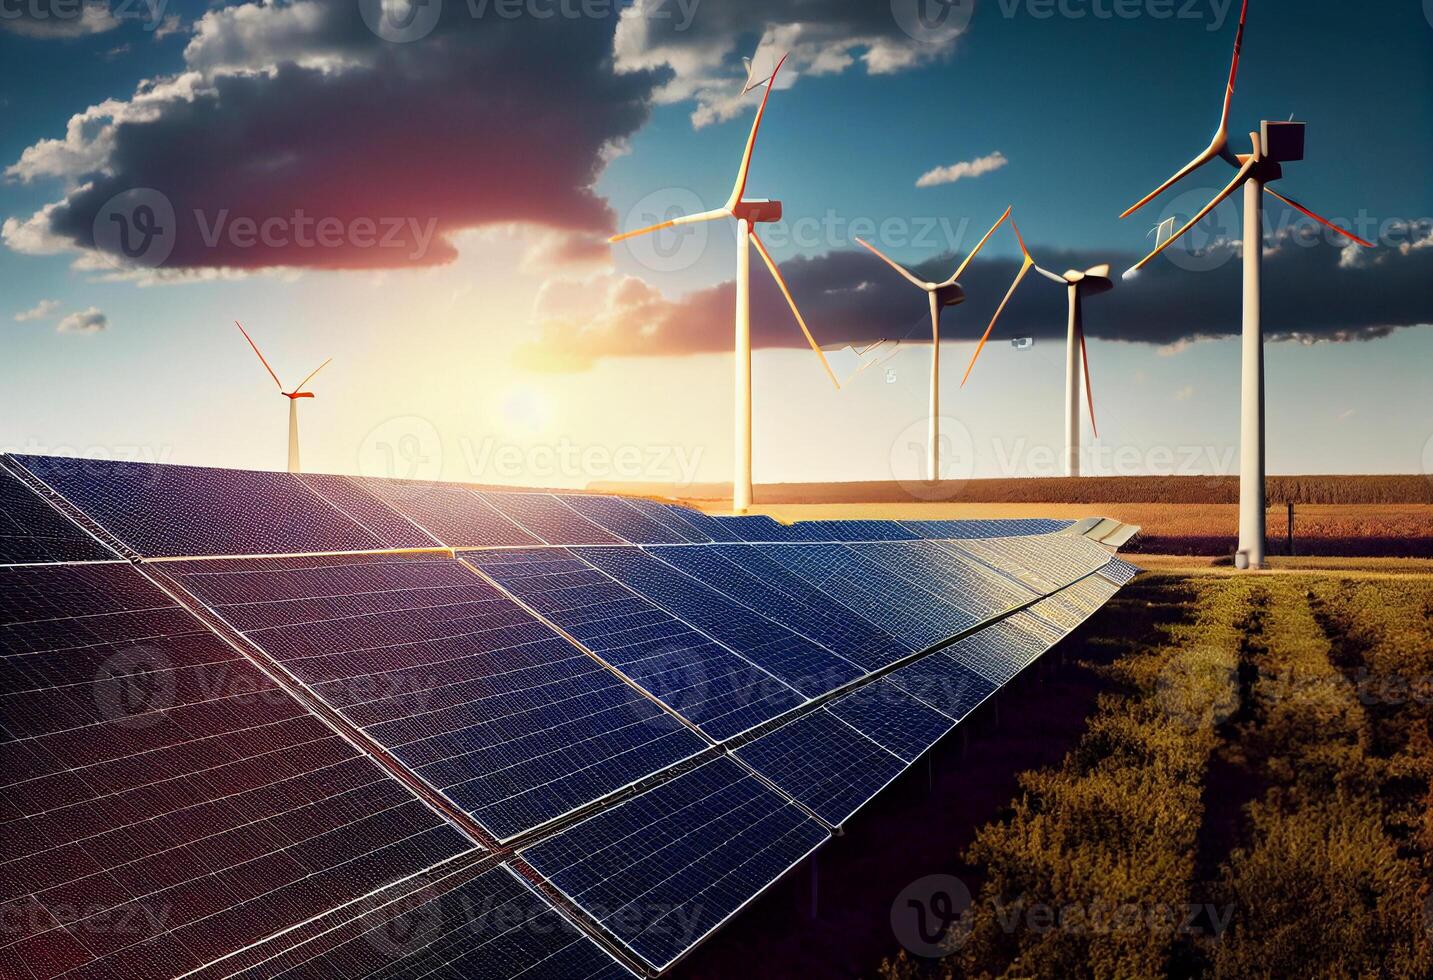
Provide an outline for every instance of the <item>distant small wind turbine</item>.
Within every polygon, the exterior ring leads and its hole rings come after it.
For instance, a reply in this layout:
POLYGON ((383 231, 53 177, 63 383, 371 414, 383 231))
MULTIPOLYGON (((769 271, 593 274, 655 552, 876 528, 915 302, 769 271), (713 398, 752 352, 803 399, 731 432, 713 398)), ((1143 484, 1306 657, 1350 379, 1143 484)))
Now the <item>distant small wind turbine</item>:
POLYGON ((1250 132, 1251 153, 1235 155, 1229 145, 1229 122, 1250 0, 1243 1, 1220 121, 1209 146, 1164 183, 1124 212, 1122 218, 1134 213, 1176 183, 1218 157, 1237 169, 1234 179, 1180 229, 1167 237, 1147 256, 1123 274, 1128 279, 1186 233, 1242 185, 1244 189, 1243 255, 1243 293, 1239 542, 1235 562, 1249 568, 1263 567, 1266 547, 1265 522, 1264 379, 1260 289, 1263 242, 1263 191, 1362 247, 1373 245, 1294 201, 1268 188, 1267 184, 1282 177, 1282 163, 1304 159, 1304 123, 1263 120, 1259 132, 1250 132))
POLYGON ((609 241, 614 243, 674 226, 734 217, 737 223, 737 256, 735 305, 734 442, 733 510, 742 512, 749 508, 752 501, 752 412, 749 270, 750 244, 754 245, 787 302, 809 345, 819 358, 833 386, 839 389, 840 385, 823 352, 808 328, 780 271, 754 229, 756 223, 779 221, 782 215, 781 201, 745 198, 745 186, 759 127, 778 72, 786 59, 783 55, 767 80, 766 88, 751 128, 733 188, 725 204, 721 208, 680 216, 651 226, 612 236, 609 241))
POLYGON ((992 235, 1010 215, 1011 207, 1005 211, 948 279, 939 283, 924 281, 861 238, 856 238, 857 242, 873 253, 912 284, 928 295, 932 335, 932 351, 929 400, 930 406, 927 463, 927 480, 940 480, 939 455, 939 426, 940 318, 944 307, 960 305, 965 299, 965 292, 958 280, 992 235))
POLYGON ((1111 265, 1101 264, 1081 272, 1072 269, 1059 276, 1036 265, 1036 271, 1046 278, 1067 287, 1069 312, 1067 332, 1065 409, 1066 454, 1065 472, 1067 476, 1081 476, 1079 392, 1082 372, 1092 430, 1097 438, 1098 432, 1095 416, 1083 319, 1083 298, 1109 291, 1115 286, 1110 277, 1111 265))
POLYGON ((300 473, 300 458, 297 407, 298 399, 310 399, 316 396, 312 393, 304 390, 310 381, 325 367, 331 362, 332 358, 326 360, 291 391, 285 391, 282 383, 256 344, 240 323, 236 319, 235 323, 263 365, 275 382, 283 396, 289 400, 288 449, 288 471, 292 473, 300 473))

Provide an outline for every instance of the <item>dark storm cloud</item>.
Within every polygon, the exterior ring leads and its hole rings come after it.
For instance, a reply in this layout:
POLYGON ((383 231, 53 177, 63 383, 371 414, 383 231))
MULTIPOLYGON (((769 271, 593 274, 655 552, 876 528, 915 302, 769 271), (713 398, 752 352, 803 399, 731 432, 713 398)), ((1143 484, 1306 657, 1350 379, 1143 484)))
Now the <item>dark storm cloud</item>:
POLYGON ((7 223, 6 241, 117 250, 104 229, 130 231, 131 216, 106 213, 114 197, 135 188, 153 188, 173 209, 177 231, 160 264, 165 268, 290 266, 340 268, 430 265, 452 259, 451 232, 480 225, 523 222, 589 235, 609 230, 613 220, 606 203, 591 190, 609 148, 642 126, 658 72, 614 73, 611 52, 614 17, 474 17, 467 3, 449 1, 432 33, 406 44, 382 40, 369 30, 353 0, 305 0, 291 5, 228 7, 205 16, 185 54, 194 82, 164 86, 166 95, 126 104, 110 119, 88 122, 66 158, 86 164, 86 172, 45 170, 41 162, 62 154, 32 147, 11 176, 62 176, 77 187, 58 205, 21 226, 7 223))
MULTIPOLYGON (((1264 269, 1264 326, 1270 339, 1343 341, 1375 339, 1401 327, 1433 323, 1433 247, 1382 248, 1349 266, 1340 248, 1287 241, 1266 255, 1264 269)), ((1091 338, 1166 345, 1240 332, 1241 266, 1236 246, 1222 246, 1224 260, 1214 268, 1199 272, 1158 259, 1131 281, 1119 281, 1119 273, 1140 257, 1132 254, 1078 254, 1031 245, 1039 264, 1059 273, 1109 260, 1115 268, 1116 290, 1087 300, 1086 329, 1091 338)), ((539 339, 526 351, 526 363, 555 370, 580 369, 600 357, 687 354, 730 350, 734 287, 729 281, 669 302, 632 278, 591 316, 547 316, 539 303, 539 339)), ((921 343, 929 338, 926 296, 866 252, 843 251, 783 262, 782 269, 809 325, 823 345, 905 337, 921 343)), ((1015 259, 976 259, 963 279, 968 301, 943 315, 943 337, 954 341, 979 338, 1019 268, 1015 259)), ((1064 337, 1067 313, 1066 290, 1031 271, 998 323, 995 336, 1064 337)), ((755 347, 799 348, 805 343, 780 295, 754 259, 752 277, 752 332, 755 347)), ((932 280, 944 279, 959 259, 944 255, 917 267, 917 274, 932 280)))

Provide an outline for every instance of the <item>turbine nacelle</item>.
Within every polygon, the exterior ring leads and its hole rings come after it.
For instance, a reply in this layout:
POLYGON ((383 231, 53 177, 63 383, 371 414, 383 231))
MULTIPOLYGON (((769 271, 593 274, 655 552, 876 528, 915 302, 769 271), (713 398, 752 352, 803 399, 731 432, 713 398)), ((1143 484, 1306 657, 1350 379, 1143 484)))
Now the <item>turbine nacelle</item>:
POLYGON ((731 216, 740 220, 746 220, 749 224, 772 223, 781 220, 783 212, 782 204, 779 200, 757 199, 751 199, 738 202, 731 210, 731 216))
POLYGON ((930 290, 934 294, 937 304, 942 307, 956 306, 964 302, 966 298, 965 292, 959 283, 949 283, 940 285, 932 284, 930 290))
POLYGON ((311 392, 298 391, 294 392, 280 392, 283 396, 291 400, 307 398, 313 398, 316 396, 311 392))

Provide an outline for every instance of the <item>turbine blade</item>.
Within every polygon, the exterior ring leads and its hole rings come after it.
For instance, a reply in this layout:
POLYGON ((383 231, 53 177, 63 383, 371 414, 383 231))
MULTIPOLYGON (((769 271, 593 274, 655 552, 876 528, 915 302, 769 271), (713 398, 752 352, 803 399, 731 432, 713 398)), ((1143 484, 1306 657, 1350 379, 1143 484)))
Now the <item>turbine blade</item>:
POLYGON ((1233 193, 1243 182, 1258 161, 1252 155, 1242 166, 1232 181, 1186 224, 1157 247, 1148 255, 1125 273, 1126 276, 1141 269, 1172 244, 1179 239, 1219 204, 1233 193))
POLYGON ((1153 191, 1119 215, 1123 219, 1134 213, 1182 179, 1219 156, 1227 146, 1227 134, 1222 128, 1206 149, 1153 191))
POLYGON ((964 387, 979 356, 990 336, 1000 316, 1022 281, 1035 264, 1033 259, 1028 252, 1016 226, 1012 220, 1012 225, 1024 257, 1021 268, 994 315, 985 333, 978 344, 960 385, 964 387))
POLYGON ((978 243, 967 258, 958 267, 949 279, 940 285, 950 285, 958 281, 960 276, 1000 225, 1008 218, 1014 206, 1009 206, 1002 215, 978 243))
POLYGON ((730 216, 730 212, 725 209, 714 209, 708 211, 679 216, 673 219, 632 231, 618 234, 609 238, 609 243, 615 243, 678 225, 688 224, 730 216))
POLYGON ((318 373, 332 361, 331 357, 326 360, 299 384, 294 390, 293 394, 299 394, 318 373))
POLYGON ((918 278, 902 266, 881 252, 872 245, 857 236, 855 240, 873 253, 910 282, 923 290, 926 289, 926 282, 918 278))
POLYGON ((1035 264, 1035 270, 1044 277, 1054 282, 1064 285, 1070 285, 1064 277, 1049 271, 1035 264))
POLYGON ((1233 53, 1231 65, 1222 112, 1219 131, 1226 133, 1230 114, 1242 49, 1249 0, 1243 0, 1233 53))
POLYGON ((235 323, 263 365, 275 382, 281 392, 283 391, 283 385, 253 340, 239 322, 235 319, 235 323))
POLYGON ((797 306, 787 284, 774 261, 758 236, 753 231, 750 236, 758 252, 786 300, 811 349, 816 353, 834 387, 839 391, 840 385, 824 353, 812 335, 797 306))
POLYGON ((1081 352, 1081 360, 1083 365, 1085 386, 1093 434, 1098 438, 1098 431, 1095 416, 1086 342, 1083 326, 1079 333, 1079 337, 1081 352))
POLYGON ((1312 219, 1337 232, 1352 241, 1363 247, 1372 248, 1373 244, 1357 236, 1333 223, 1329 220, 1315 213, 1293 200, 1278 193, 1266 185, 1264 189, 1270 194, 1284 203, 1312 219))
POLYGON ((726 204, 726 210, 731 211, 739 204, 743 197, 750 164, 758 132, 769 97, 775 86, 775 79, 788 55, 783 55, 768 81, 750 131, 732 193, 726 204))

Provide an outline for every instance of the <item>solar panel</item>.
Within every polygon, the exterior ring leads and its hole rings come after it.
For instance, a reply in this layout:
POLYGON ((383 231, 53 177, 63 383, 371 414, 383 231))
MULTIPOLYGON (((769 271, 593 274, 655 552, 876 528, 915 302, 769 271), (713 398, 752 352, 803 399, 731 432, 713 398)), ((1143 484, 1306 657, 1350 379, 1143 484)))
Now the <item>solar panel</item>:
POLYGON ((665 562, 727 594, 738 597, 768 617, 838 653, 868 671, 884 666, 912 652, 910 647, 784 569, 780 564, 762 557, 759 548, 743 546, 655 548, 652 553, 665 562), (746 568, 723 555, 728 547, 741 549, 749 553, 746 568))
POLYGON ((562 497, 563 502, 588 519, 620 538, 636 544, 690 543, 697 536, 694 529, 684 532, 638 508, 636 502, 617 497, 573 494, 562 497))
POLYGON ((73 561, 100 561, 117 559, 117 555, 52 507, 49 503, 5 469, 0 466, 0 565, 73 561))
POLYGON ((987 619, 1029 601, 1036 594, 1026 587, 1015 585, 972 558, 944 548, 932 542, 901 542, 903 543, 855 544, 850 548, 912 584, 959 601, 961 606, 979 620, 987 619))
POLYGON ((832 701, 827 709, 834 715, 907 763, 912 763, 954 727, 951 719, 921 702, 887 679, 883 678, 859 688, 832 701))
POLYGON ((633 975, 504 864, 481 873, 453 875, 443 882, 428 882, 388 901, 377 911, 274 954, 231 976, 252 980, 301 980, 305 978, 361 977, 376 980, 425 977, 471 978, 475 980, 631 980, 633 975))
POLYGON ((354 477, 354 483, 368 491, 443 544, 452 547, 521 546, 541 544, 537 538, 498 512, 472 489, 456 484, 403 480, 354 477))
POLYGON ((0 902, 7 910, 7 931, 0 938, 0 976, 107 977, 183 972, 402 878, 473 850, 473 845, 395 779, 278 688, 271 680, 125 563, 0 569, 0 839, 0 902))
MULTIPOLYGON (((976 624, 983 617, 961 605, 960 597, 947 597, 892 576, 888 570, 843 545, 771 545, 760 549, 763 555, 774 560, 815 587, 888 632, 899 637, 914 649, 921 649, 945 640, 976 624)), ((737 552, 734 560, 745 563, 745 558, 737 552)))
POLYGON ((1021 626, 1023 614, 1018 614, 985 627, 945 648, 942 652, 999 686, 1007 683, 1037 657, 1046 651, 1050 644, 1021 626))
POLYGON ((441 543, 348 477, 316 474, 302 474, 297 478, 318 496, 372 535, 386 548, 429 548, 441 543))
MULTIPOLYGON (((625 501, 635 510, 645 517, 669 530, 687 543, 709 543, 715 539, 697 527, 696 523, 683 515, 696 513, 688 508, 683 508, 643 498, 630 498, 625 501)), ((731 539, 728 534, 722 540, 731 539)))
POLYGON ((1030 536, 1051 534, 1071 526, 1075 522, 1067 520, 1037 519, 1004 519, 948 520, 906 520, 898 522, 905 528, 921 538, 951 540, 1016 536, 1030 536))
POLYGON ((736 749, 735 756, 833 826, 840 826, 906 768, 908 763, 823 708, 802 716, 736 749))
POLYGON ((352 551, 382 547, 382 542, 310 492, 292 474, 33 456, 13 456, 21 464, 129 548, 145 557, 352 551))
POLYGON ((491 551, 467 553, 464 558, 632 680, 716 740, 731 738, 806 701, 801 694, 768 672, 702 634, 565 550, 550 549, 541 551, 491 551))
POLYGON ((544 543, 558 545, 603 544, 621 544, 623 540, 582 516, 556 495, 544 493, 509 492, 495 493, 478 491, 478 495, 496 510, 544 543))
MULTIPOLYGON (((694 508, 668 504, 659 505, 668 519, 689 527, 696 533, 713 542, 736 542, 744 540, 732 524, 733 518, 720 518, 708 515, 694 508)), ((774 524, 768 517, 764 521, 774 524)))
POLYGON ((1100 570, 1100 574, 1115 584, 1121 586, 1128 584, 1140 570, 1137 566, 1118 558, 1113 558, 1100 570))
POLYGON ((718 758, 520 851, 521 859, 656 971, 666 968, 828 839, 827 831, 728 758, 718 758))
POLYGON ((335 709, 498 838, 509 839, 707 749, 707 743, 623 680, 549 629, 455 559, 392 555, 243 561, 213 560, 168 564, 164 570, 335 709))
POLYGON ((1078 536, 1053 535, 1048 537, 1010 537, 960 541, 958 547, 974 555, 983 562, 1028 584, 1041 594, 1048 594, 1107 564, 1110 552, 1094 543, 1078 536))
POLYGON ((822 520, 802 521, 792 526, 792 531, 799 531, 802 536, 793 539, 814 542, 851 542, 904 541, 915 540, 918 536, 896 521, 874 519, 870 520, 822 520))
POLYGON ((748 596, 722 594, 647 553, 631 548, 587 548, 580 551, 581 558, 679 619, 713 638, 809 697, 820 695, 864 675, 863 669, 829 649, 782 626, 738 600, 753 599, 748 596))
POLYGON ((945 651, 938 651, 917 660, 890 673, 887 678, 896 686, 956 721, 960 721, 997 689, 998 685, 970 668, 945 651))

